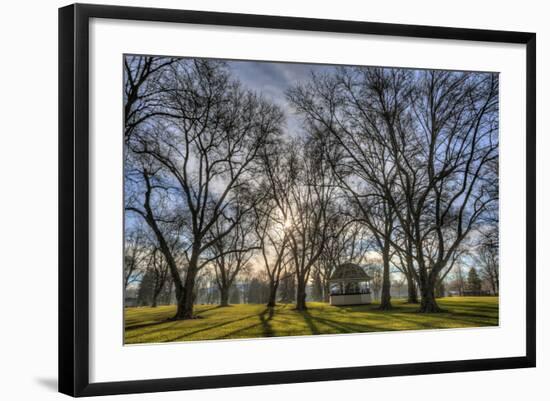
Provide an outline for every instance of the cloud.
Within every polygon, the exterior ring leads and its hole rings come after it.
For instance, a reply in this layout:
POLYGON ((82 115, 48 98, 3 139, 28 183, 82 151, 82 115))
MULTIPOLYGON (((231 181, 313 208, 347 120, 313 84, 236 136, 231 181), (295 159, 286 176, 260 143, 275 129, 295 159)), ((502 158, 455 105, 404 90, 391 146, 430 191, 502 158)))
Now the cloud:
POLYGON ((312 72, 319 74, 329 72, 335 67, 323 65, 276 62, 250 61, 228 61, 227 63, 233 75, 237 79, 248 89, 255 91, 276 104, 282 109, 286 116, 287 120, 287 134, 293 136, 301 129, 301 121, 287 101, 285 93, 288 89, 300 82, 307 81, 310 77, 312 72))

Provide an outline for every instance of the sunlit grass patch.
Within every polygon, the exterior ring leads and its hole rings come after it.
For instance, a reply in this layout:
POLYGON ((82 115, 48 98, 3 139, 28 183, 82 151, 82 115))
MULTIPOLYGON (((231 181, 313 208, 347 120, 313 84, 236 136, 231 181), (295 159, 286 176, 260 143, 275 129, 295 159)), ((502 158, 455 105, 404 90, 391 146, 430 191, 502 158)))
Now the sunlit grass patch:
POLYGON ((434 314, 417 313, 418 306, 407 304, 402 299, 392 300, 394 307, 393 311, 378 311, 378 304, 337 307, 322 303, 308 303, 308 310, 304 312, 295 311, 293 304, 281 304, 272 309, 260 304, 245 304, 220 307, 213 305, 197 305, 195 312, 201 319, 177 321, 168 321, 175 314, 175 306, 129 308, 125 309, 125 344, 248 338, 369 332, 497 326, 499 317, 498 297, 454 297, 438 299, 438 303, 447 312, 434 314))

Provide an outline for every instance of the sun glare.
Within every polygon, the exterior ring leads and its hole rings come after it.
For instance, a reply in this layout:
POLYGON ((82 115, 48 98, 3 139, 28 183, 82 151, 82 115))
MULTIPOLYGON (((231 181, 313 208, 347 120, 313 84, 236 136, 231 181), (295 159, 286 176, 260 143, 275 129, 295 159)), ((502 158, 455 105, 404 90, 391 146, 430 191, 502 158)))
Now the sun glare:
POLYGON ((284 221, 284 230, 287 230, 291 228, 292 224, 292 223, 291 219, 287 217, 284 221))

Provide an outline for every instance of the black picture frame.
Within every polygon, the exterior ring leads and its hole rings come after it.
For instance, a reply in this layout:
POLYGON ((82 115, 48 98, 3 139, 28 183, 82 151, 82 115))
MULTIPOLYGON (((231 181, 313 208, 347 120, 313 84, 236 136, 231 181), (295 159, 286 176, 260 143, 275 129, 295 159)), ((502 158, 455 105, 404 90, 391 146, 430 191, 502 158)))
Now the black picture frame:
POLYGON ((536 363, 536 295, 535 291, 536 267, 536 203, 535 160, 536 80, 536 34, 532 33, 348 21, 162 9, 80 4, 59 8, 59 391, 72 396, 87 396, 228 387, 351 379, 534 367, 536 363), (526 355, 519 357, 452 361, 273 372, 94 383, 89 382, 89 262, 89 144, 88 117, 89 75, 89 22, 91 18, 150 21, 212 25, 377 35, 524 44, 526 48, 526 149, 527 153, 526 178, 526 254, 526 355))

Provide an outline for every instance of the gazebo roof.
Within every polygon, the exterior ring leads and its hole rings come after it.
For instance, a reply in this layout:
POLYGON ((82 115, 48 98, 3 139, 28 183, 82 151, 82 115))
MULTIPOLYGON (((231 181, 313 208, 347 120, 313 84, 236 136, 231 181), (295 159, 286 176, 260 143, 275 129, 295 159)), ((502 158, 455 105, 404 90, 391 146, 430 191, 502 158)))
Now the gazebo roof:
POLYGON ((336 267, 329 280, 333 282, 353 282, 368 281, 372 278, 366 273, 362 267, 356 264, 352 263, 345 263, 336 267))

